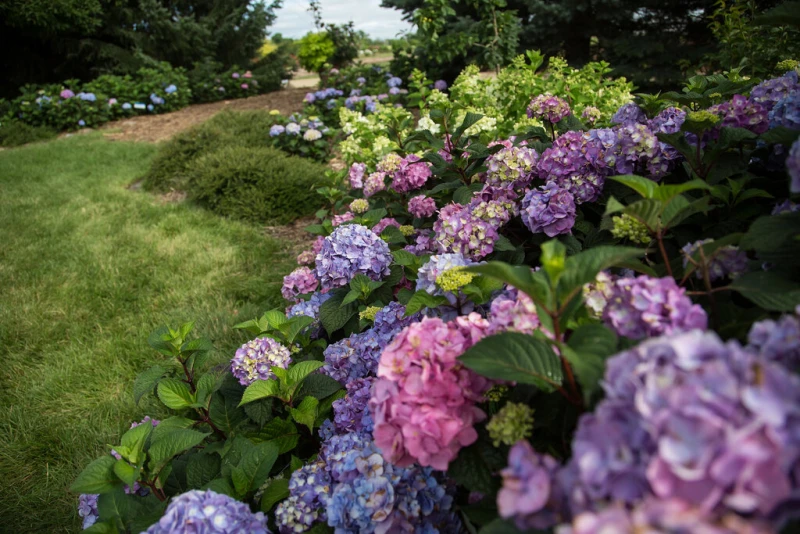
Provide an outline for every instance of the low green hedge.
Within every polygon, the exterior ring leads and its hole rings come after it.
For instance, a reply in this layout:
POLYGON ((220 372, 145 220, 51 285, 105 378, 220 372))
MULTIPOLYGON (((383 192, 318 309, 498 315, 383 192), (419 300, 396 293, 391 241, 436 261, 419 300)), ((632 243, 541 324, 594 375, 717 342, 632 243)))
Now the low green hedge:
POLYGON ((5 147, 13 147, 23 145, 29 143, 50 139, 56 136, 57 132, 49 128, 41 126, 37 127, 31 126, 19 121, 13 120, 2 123, 0 126, 0 146, 5 147))

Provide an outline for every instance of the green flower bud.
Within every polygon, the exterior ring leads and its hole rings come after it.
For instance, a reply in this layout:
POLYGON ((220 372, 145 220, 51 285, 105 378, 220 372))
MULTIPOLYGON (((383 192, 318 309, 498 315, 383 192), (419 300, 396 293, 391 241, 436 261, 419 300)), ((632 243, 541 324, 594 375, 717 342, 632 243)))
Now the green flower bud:
POLYGON ((520 403, 516 403, 508 402, 500 411, 494 415, 486 427, 495 447, 497 447, 501 444, 512 445, 520 440, 525 439, 531 436, 534 419, 534 410, 528 406, 520 403))
POLYGON ((615 216, 612 218, 613 226, 611 232, 614 237, 621 239, 627 239, 635 243, 648 244, 650 241, 649 231, 645 225, 636 219, 627 214, 623 214, 620 216, 615 216))
POLYGON ((460 288, 470 283, 473 279, 475 275, 471 273, 464 272, 463 267, 455 267, 440 274, 436 279, 436 285, 440 287, 442 290, 450 292, 455 292, 460 288))
POLYGON ((364 310, 359 313, 359 318, 371 321, 374 321, 377 312, 381 310, 381 308, 376 306, 370 306, 364 310))

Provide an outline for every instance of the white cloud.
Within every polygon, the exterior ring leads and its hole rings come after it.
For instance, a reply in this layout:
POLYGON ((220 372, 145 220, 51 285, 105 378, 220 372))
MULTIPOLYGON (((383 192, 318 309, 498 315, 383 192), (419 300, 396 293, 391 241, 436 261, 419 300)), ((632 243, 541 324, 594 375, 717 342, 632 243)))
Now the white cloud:
MULTIPOLYGON (((353 21, 356 30, 362 30, 374 38, 392 38, 402 31, 411 29, 411 25, 402 20, 400 11, 380 7, 380 0, 321 0, 322 15, 324 22, 340 24, 353 21)), ((271 34, 280 33, 287 37, 298 38, 315 29, 312 15, 307 10, 309 4, 308 0, 285 0, 281 9, 276 11, 277 19, 275 24, 268 29, 271 34)))

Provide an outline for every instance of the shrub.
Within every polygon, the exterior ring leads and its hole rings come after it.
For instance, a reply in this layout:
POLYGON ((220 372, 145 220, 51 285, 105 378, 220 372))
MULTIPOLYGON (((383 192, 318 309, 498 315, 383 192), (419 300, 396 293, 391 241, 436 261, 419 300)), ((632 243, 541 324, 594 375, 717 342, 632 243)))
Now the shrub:
POLYGON ((34 127, 19 121, 12 120, 4 122, 0 127, 0 146, 7 147, 11 147, 18 146, 33 142, 46 140, 55 137, 56 132, 50 128, 42 126, 34 127))
POLYGON ((299 51, 298 56, 301 66, 310 71, 317 72, 322 70, 325 65, 335 52, 335 46, 331 38, 324 32, 310 32, 299 41, 299 51))
POLYGON ((316 194, 313 187, 324 179, 325 167, 299 157, 287 156, 279 150, 268 147, 253 148, 242 146, 226 146, 202 156, 193 163, 188 183, 189 197, 211 210, 221 215, 257 222, 284 224, 314 212, 316 207, 316 194))

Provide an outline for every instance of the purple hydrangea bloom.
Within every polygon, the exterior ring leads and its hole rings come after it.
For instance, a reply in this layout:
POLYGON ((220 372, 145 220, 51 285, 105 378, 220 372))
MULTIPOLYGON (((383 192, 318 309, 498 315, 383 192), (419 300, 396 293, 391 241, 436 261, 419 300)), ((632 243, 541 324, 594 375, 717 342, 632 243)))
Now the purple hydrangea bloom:
POLYGON ((358 337, 363 334, 354 334, 348 338, 328 345, 324 351, 325 365, 321 368, 321 372, 343 384, 359 378, 363 378, 374 372, 377 367, 377 360, 371 361, 364 358, 357 350, 360 346, 358 337))
POLYGON ((99 513, 97 507, 97 503, 99 496, 98 494, 82 494, 79 496, 78 511, 78 515, 83 519, 82 526, 84 530, 95 524, 99 518, 99 513))
POLYGON ((372 232, 377 235, 381 235, 381 234, 388 226, 392 226, 396 228, 400 228, 400 223, 393 218, 387 217, 383 218, 375 224, 372 229, 372 232))
POLYGON ((366 83, 366 79, 363 77, 358 77, 356 80, 356 81, 359 85, 363 85, 366 83))
POLYGON ((275 366, 287 369, 291 361, 290 353, 288 349, 273 339, 264 337, 253 339, 240 347, 231 361, 231 373, 239 380, 240 384, 247 386, 258 380, 268 380, 275 377, 270 368, 275 366))
POLYGON ((552 124, 556 124, 570 114, 570 108, 568 103, 563 99, 549 93, 545 93, 537 96, 530 102, 527 108, 527 116, 530 118, 536 117, 547 121, 552 124))
POLYGON ((422 195, 411 198, 408 203, 408 212, 415 217, 420 218, 430 217, 432 215, 436 212, 436 204, 434 199, 422 195))
POLYGON ((750 100, 762 106, 769 112, 778 101, 792 93, 794 93, 800 89, 800 83, 798 83, 798 73, 795 71, 789 71, 783 76, 763 81, 760 84, 753 88, 750 94, 750 100))
POLYGON ((365 181, 363 192, 365 197, 368 198, 377 193, 386 189, 385 178, 387 173, 379 171, 368 175, 365 181))
POLYGON ((544 233, 550 237, 562 234, 569 234, 575 222, 576 212, 574 197, 568 190, 559 188, 554 182, 550 182, 545 185, 527 192, 521 203, 521 216, 524 223, 532 233, 544 233))
POLYGON ((606 152, 606 162, 609 168, 615 169, 615 174, 627 174, 638 173, 647 174, 656 179, 666 175, 670 167, 670 161, 661 153, 659 140, 646 124, 629 122, 614 128, 616 139, 614 146, 606 152))
POLYGON ((800 130, 800 92, 794 92, 778 101, 769 113, 769 128, 783 127, 794 130, 800 130))
POLYGON ((430 164, 421 160, 416 154, 410 154, 401 160, 397 169, 394 173, 391 185, 392 189, 400 193, 404 193, 421 188, 432 175, 430 164))
POLYGON ((325 468, 325 463, 319 460, 305 465, 292 473, 289 483, 290 497, 278 504, 275 513, 275 519, 281 534, 292 534, 308 530, 316 521, 326 521, 326 517, 324 505, 331 488, 331 479, 325 468))
POLYGON ((130 103, 126 102, 127 103, 122 104, 122 109, 127 110, 128 110, 132 109, 132 105, 130 103))
MULTIPOLYGON (((735 246, 729 245, 718 249, 712 253, 712 258, 707 263, 709 279, 711 281, 727 278, 733 279, 747 271, 748 265, 747 257, 745 252, 741 251, 735 246)), ((713 239, 706 239, 686 244, 682 249, 683 257, 683 265, 685 269, 688 266, 693 255, 705 244, 713 242, 713 239)), ((698 268, 696 272, 696 277, 702 279, 704 275, 702 269, 698 268)))
POLYGON ((396 88, 402 85, 402 79, 398 77, 390 77, 387 81, 387 86, 391 88, 396 88))
POLYGON ((147 530, 145 534, 193 534, 197 533, 210 534, 229 534, 235 532, 246 532, 250 534, 268 534, 267 519, 262 512, 252 513, 248 505, 225 495, 219 494, 211 490, 192 490, 173 498, 161 519, 147 530))
POLYGON ((441 91, 445 91, 448 87, 447 81, 443 80, 437 80, 434 84, 434 89, 441 91))
POLYGON ((371 396, 371 390, 375 377, 367 377, 350 381, 346 386, 347 392, 346 396, 333 402, 333 421, 335 432, 339 434, 344 434, 352 432, 359 433, 371 433, 373 426, 372 418, 367 408, 367 404, 371 396))
MULTIPOLYGON (((663 133, 670 134, 679 132, 682 125, 685 121, 686 116, 686 112, 678 108, 672 107, 668 107, 662 111, 647 123, 650 129, 654 134, 663 133)), ((673 147, 666 143, 659 141, 660 148, 661 152, 666 159, 670 161, 674 161, 681 158, 680 153, 673 147)))
POLYGON ((752 102, 742 95, 734 95, 731 100, 711 107, 709 111, 718 115, 722 120, 719 126, 724 127, 733 127, 744 128, 756 134, 763 134, 769 127, 768 113, 767 109, 758 103, 752 102))
POLYGON ((319 311, 321 304, 328 300, 332 295, 328 293, 315 292, 308 301, 301 301, 289 308, 286 314, 289 318, 300 315, 304 315, 315 319, 315 322, 308 326, 308 330, 314 338, 320 334, 319 311))
POLYGON ((800 205, 790 201, 787 199, 783 201, 775 204, 771 213, 773 215, 778 215, 784 213, 788 213, 800 211, 800 205))
POLYGON ((362 163, 355 163, 350 166, 348 177, 349 179, 349 184, 351 188, 356 189, 361 189, 363 186, 363 180, 366 169, 366 165, 362 163))
POLYGON ((286 125, 285 130, 286 133, 292 135, 299 135, 301 130, 301 126, 295 122, 291 122, 286 125))
POLYGON ((87 101, 94 102, 97 100, 96 95, 93 93, 84 93, 82 92, 78 94, 78 96, 81 100, 87 101))
POLYGON ((537 166, 539 155, 534 149, 524 146, 510 146, 502 149, 488 158, 486 162, 487 169, 486 184, 494 186, 504 186, 510 184, 515 188, 526 188, 538 173, 537 166))
POLYGON ((60 92, 60 97, 65 100, 71 98, 75 96, 75 93, 69 89, 65 89, 60 92))
MULTIPOLYGON (((593 130, 587 133, 576 131, 569 131, 558 137, 551 147, 544 151, 537 166, 540 179, 554 182, 562 188, 569 190, 578 204, 585 202, 595 202, 602 192, 605 177, 609 172, 605 158, 606 152, 611 153, 617 142, 615 133, 609 129, 593 130)), ((613 170, 615 161, 611 160, 610 166, 613 170)))
POLYGON ((332 234, 326 237, 316 258, 316 273, 323 289, 329 289, 343 286, 348 284, 356 274, 363 274, 376 281, 389 274, 393 258, 386 243, 366 227, 356 224, 348 224, 335 229, 332 234))
POLYGON ((630 102, 621 106, 612 117, 612 123, 621 125, 634 124, 647 124, 647 117, 643 110, 636 104, 632 102, 630 102))
POLYGON ((315 276, 313 271, 307 267, 299 267, 284 277, 281 292, 283 297, 287 300, 291 301, 295 300, 301 295, 311 293, 316 289, 319 283, 315 276))
POLYGON ((789 188, 791 193, 800 193, 800 138, 793 143, 786 159, 786 167, 790 180, 790 184, 789 188))
POLYGON ((159 96, 154 93, 150 94, 150 99, 153 105, 162 105, 166 102, 163 98, 159 96))
POLYGON ((588 106, 581 112, 581 118, 585 121, 590 125, 593 125, 601 118, 602 114, 600 110, 596 107, 592 106, 588 106))
POLYGON ((790 369, 800 369, 800 306, 794 315, 785 315, 777 320, 765 320, 753 324, 748 335, 748 342, 747 349, 755 352, 763 359, 780 363, 790 369))
POLYGON ((472 259, 478 260, 493 252, 494 244, 499 237, 496 229, 489 223, 472 214, 467 207, 457 204, 451 204, 441 209, 438 218, 433 227, 435 234, 435 243, 440 253, 459 253, 472 259))
POLYGON ((284 133, 286 129, 283 125, 278 124, 274 124, 270 129, 269 134, 271 137, 275 137, 280 135, 284 133))
POLYGON ((405 306, 394 300, 376 313, 373 324, 372 330, 384 345, 388 345, 396 334, 401 330, 420 319, 420 314, 413 314, 407 317, 405 315, 405 306))
POLYGON ((78 125, 82 127, 86 125, 85 121, 82 119, 78 121, 78 125))
POLYGON ((141 421, 137 422, 132 422, 129 428, 131 429, 139 426, 146 423, 150 423, 153 427, 156 427, 159 423, 160 425, 160 420, 154 419, 149 416, 145 416, 141 421))
POLYGON ((707 315, 701 306, 692 303, 691 299, 685 295, 685 289, 678 286, 673 277, 653 278, 643 275, 635 278, 619 278, 604 285, 603 290, 607 303, 602 313, 603 321, 619 335, 633 339, 638 339, 682 332, 694 329, 707 329, 707 315))
POLYGON ((560 517, 554 512, 560 508, 559 503, 563 501, 555 476, 560 464, 549 455, 541 455, 535 452, 527 441, 521 440, 512 447, 509 453, 508 466, 501 471, 503 485, 497 495, 498 512, 501 517, 514 519, 517 528, 523 531, 530 529, 546 529, 555 525, 560 517))

